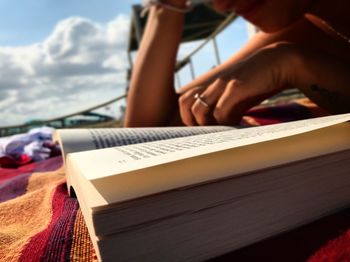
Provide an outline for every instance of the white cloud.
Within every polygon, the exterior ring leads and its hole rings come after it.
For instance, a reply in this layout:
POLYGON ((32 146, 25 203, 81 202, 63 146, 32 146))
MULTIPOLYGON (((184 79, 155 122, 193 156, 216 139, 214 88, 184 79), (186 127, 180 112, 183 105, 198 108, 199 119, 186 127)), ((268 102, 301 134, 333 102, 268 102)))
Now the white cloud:
POLYGON ((80 17, 71 17, 59 22, 49 36, 43 42, 21 47, 0 47, 0 111, 1 117, 0 126, 20 123, 27 120, 37 118, 43 119, 58 116, 91 106, 99 102, 107 100, 121 93, 125 84, 125 71, 128 66, 126 51, 128 37, 129 21, 127 17, 121 15, 108 23, 102 24, 80 17))

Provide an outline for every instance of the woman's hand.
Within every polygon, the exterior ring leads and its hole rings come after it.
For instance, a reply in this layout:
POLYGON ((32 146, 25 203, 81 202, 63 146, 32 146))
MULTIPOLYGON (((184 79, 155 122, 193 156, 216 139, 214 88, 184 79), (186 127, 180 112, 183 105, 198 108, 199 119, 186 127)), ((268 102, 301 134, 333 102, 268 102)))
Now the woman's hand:
POLYGON ((239 63, 235 64, 224 72, 211 84, 207 86, 193 88, 182 94, 179 98, 179 107, 182 120, 186 125, 202 125, 221 124, 230 125, 237 124, 243 115, 248 109, 293 84, 295 76, 294 70, 299 54, 296 47, 287 43, 278 43, 264 48, 239 63))

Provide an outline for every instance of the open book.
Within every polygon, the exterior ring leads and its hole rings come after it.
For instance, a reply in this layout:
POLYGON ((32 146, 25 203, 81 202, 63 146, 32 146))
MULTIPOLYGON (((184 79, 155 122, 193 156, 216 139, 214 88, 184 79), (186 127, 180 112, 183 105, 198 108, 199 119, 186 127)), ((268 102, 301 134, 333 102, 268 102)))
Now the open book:
POLYGON ((56 135, 64 150, 68 186, 74 188, 99 258, 108 260, 117 256, 119 260, 142 259, 157 261, 172 260, 201 260, 213 257, 314 220, 330 212, 334 212, 350 203, 350 122, 350 114, 346 114, 267 126, 238 129, 227 127, 212 127, 135 129, 59 130, 56 135), (109 148, 94 150, 103 147, 109 148))

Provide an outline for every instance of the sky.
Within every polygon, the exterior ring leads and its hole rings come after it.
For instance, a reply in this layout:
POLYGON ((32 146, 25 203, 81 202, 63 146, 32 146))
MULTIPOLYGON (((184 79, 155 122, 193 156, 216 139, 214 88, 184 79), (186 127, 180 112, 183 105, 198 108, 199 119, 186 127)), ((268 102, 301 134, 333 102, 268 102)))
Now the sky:
MULTIPOLYGON (((107 101, 124 93, 126 85, 126 72, 128 65, 126 49, 129 32, 131 5, 140 2, 135 0, 59 0, 24 0, 20 2, 9 0, 0 0, 0 126, 17 125, 33 120, 43 120, 76 112, 107 101)), ((240 20, 233 24, 218 37, 218 42, 221 60, 226 59, 241 47, 247 39, 246 23, 240 20)), ((194 58, 195 73, 197 77, 216 64, 213 48, 209 45, 198 53, 194 58)), ((183 85, 192 79, 188 66, 180 72, 180 81, 183 85)), ((184 56, 200 43, 190 43, 182 46, 179 52, 179 58, 184 56)), ((118 114, 116 109, 113 113, 118 114)))

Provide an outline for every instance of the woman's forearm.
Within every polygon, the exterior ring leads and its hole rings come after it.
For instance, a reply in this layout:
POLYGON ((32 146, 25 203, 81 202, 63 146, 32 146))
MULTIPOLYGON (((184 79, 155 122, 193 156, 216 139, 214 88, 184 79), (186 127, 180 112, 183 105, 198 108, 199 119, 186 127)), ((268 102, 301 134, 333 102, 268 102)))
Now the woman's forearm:
POLYGON ((331 113, 341 113, 350 112, 350 64, 348 61, 344 61, 331 55, 319 52, 304 49, 297 51, 299 57, 296 61, 293 84, 300 89, 303 93, 317 104, 331 113))
POLYGON ((152 7, 150 13, 148 21, 133 70, 128 97, 127 109, 125 119, 125 126, 155 126, 166 125, 171 121, 171 117, 177 108, 177 96, 174 89, 173 78, 177 52, 181 38, 184 21, 184 15, 180 13, 157 7, 152 7))

